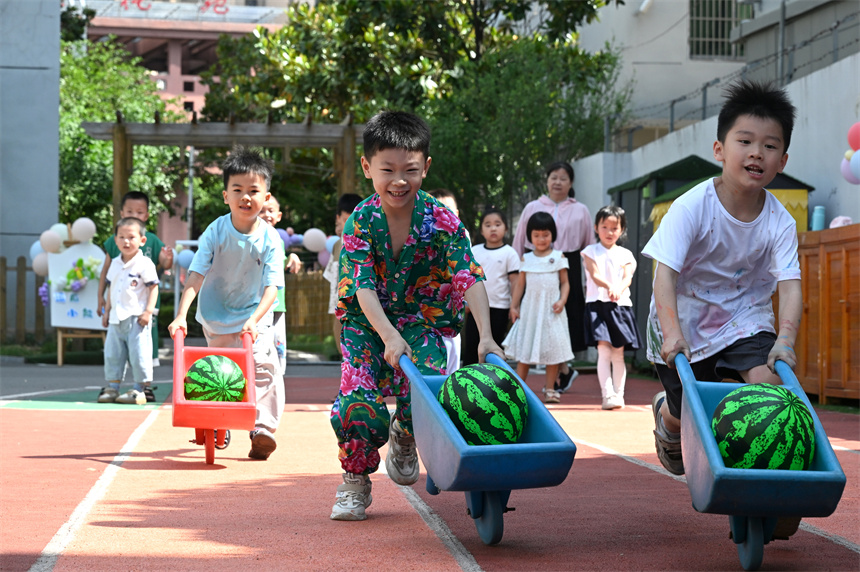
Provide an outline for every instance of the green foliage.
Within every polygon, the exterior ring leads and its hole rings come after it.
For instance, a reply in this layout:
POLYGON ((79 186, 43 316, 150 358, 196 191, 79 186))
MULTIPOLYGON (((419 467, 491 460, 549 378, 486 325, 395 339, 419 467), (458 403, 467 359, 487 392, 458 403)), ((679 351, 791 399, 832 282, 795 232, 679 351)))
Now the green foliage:
POLYGON ((426 188, 444 187, 458 193, 461 218, 471 230, 477 230, 477 219, 486 207, 493 205, 508 213, 509 218, 517 214, 524 203, 545 191, 545 167, 552 162, 580 157, 599 151, 603 145, 604 117, 610 117, 615 122, 621 121, 630 97, 630 90, 617 84, 619 65, 617 54, 609 50, 596 54, 587 54, 571 43, 562 41, 549 42, 539 36, 512 42, 506 49, 488 53, 481 61, 464 64, 464 73, 449 97, 428 102, 424 110, 433 130, 432 154, 434 158, 426 183, 426 188))
POLYGON ((90 8, 82 7, 79 14, 78 7, 69 4, 66 8, 61 11, 61 21, 60 28, 62 41, 77 41, 85 38, 86 29, 89 23, 96 14, 96 11, 90 8))
MULTIPOLYGON (((411 110, 426 116, 433 129, 433 166, 425 188, 444 186, 460 192, 461 213, 473 220, 478 209, 491 202, 503 208, 517 202, 543 179, 542 166, 548 161, 578 156, 602 148, 603 116, 621 113, 627 101, 625 89, 612 90, 617 68, 616 53, 588 55, 574 47, 575 26, 595 19, 599 8, 613 0, 564 1, 558 0, 440 0, 417 2, 410 0, 319 0, 315 6, 298 2, 287 9, 288 24, 274 33, 262 28, 240 39, 222 38, 218 46, 218 65, 202 76, 209 89, 203 114, 208 121, 300 122, 310 115, 311 120, 337 124, 351 116, 359 124, 383 108, 411 110)), ((299 233, 314 225, 328 232, 332 231, 336 191, 331 150, 291 149, 286 161, 282 149, 268 150, 279 165, 271 187, 285 211, 282 226, 293 226, 299 233)), ((196 220, 200 228, 225 211, 220 199, 221 186, 203 182, 195 194, 196 220)), ((198 172, 221 161, 224 151, 201 155, 198 172)), ((370 191, 356 162, 357 193, 365 195, 370 191)))
MULTIPOLYGON (((123 48, 110 42, 98 43, 81 42, 62 42, 60 82, 60 178, 59 200, 60 222, 69 223, 84 215, 93 219, 98 230, 95 240, 100 243, 112 234, 113 149, 111 141, 97 141, 88 136, 81 126, 82 122, 116 122, 116 111, 120 111, 125 122, 151 122, 156 111, 160 112, 164 122, 177 121, 180 117, 167 111, 147 70, 134 59, 129 60, 123 48)), ((130 190, 142 191, 150 197, 150 228, 154 228, 155 215, 168 208, 169 201, 175 197, 175 187, 183 176, 180 151, 176 148, 136 146, 134 150, 134 169, 129 182, 130 190)))

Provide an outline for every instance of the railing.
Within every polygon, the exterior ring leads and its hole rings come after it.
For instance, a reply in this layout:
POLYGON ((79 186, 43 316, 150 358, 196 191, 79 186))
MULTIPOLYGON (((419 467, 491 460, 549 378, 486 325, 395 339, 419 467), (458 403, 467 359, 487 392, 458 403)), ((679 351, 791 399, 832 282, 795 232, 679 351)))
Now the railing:
POLYGON ((32 311, 34 327, 32 331, 38 344, 44 341, 46 337, 46 312, 38 293, 38 289, 44 283, 45 278, 34 274, 35 280, 35 286, 32 292, 32 298, 28 304, 27 288, 28 274, 32 272, 32 268, 27 266, 27 258, 21 255, 17 260, 15 266, 9 266, 6 257, 0 257, 0 343, 7 343, 11 340, 20 345, 25 343, 27 334, 28 313, 32 311), (15 311, 14 316, 9 316, 7 311, 9 284, 15 284, 15 311), (8 279, 10 272, 13 276, 12 280, 8 279))

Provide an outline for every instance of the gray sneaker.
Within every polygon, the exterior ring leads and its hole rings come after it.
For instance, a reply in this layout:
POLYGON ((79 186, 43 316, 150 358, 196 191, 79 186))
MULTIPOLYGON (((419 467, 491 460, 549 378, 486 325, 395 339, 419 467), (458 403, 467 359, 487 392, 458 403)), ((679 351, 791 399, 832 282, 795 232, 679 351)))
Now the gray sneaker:
POLYGON ((677 475, 682 475, 685 473, 683 462, 681 444, 680 438, 674 439, 668 436, 662 422, 662 417, 660 409, 666 396, 665 392, 660 392, 653 397, 652 402, 652 409, 655 421, 655 427, 654 431, 656 451, 659 459, 664 468, 671 473, 677 475))
POLYGON ((392 414, 389 433, 389 448, 385 462, 388 475, 396 484, 407 486, 417 482, 419 475, 419 468, 414 436, 406 433, 392 414))
POLYGON ((345 472, 343 476, 344 484, 337 486, 336 500, 329 519, 345 521, 360 521, 368 518, 364 510, 372 504, 372 484, 368 475, 358 475, 345 472))
POLYGON ((257 460, 267 460, 271 453, 276 449, 277 445, 273 434, 264 428, 259 427, 250 433, 251 441, 251 449, 248 455, 249 458, 257 460))
POLYGON ((103 387, 97 399, 97 403, 114 403, 119 395, 118 390, 112 388, 108 386, 109 387, 103 387))
POLYGON ((146 397, 143 391, 139 391, 134 389, 130 389, 125 393, 119 396, 115 399, 115 403, 145 405, 146 403, 146 397))

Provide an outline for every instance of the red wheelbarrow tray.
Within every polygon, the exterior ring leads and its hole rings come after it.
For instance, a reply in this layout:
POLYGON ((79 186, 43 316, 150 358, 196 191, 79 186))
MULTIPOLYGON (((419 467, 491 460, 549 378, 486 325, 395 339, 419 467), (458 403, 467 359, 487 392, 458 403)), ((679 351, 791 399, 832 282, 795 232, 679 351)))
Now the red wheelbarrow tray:
MULTIPOLYGON (((528 416, 521 438, 517 443, 493 445, 468 445, 436 398, 445 376, 422 376, 408 358, 401 358, 400 365, 410 381, 414 432, 418 451, 429 475, 440 491, 498 491, 555 486, 561 484, 569 473, 576 451, 575 445, 542 403, 526 384, 522 383, 528 402, 528 416)), ((505 363, 494 355, 489 355, 487 362, 511 370, 505 363)))
POLYGON ((173 427, 190 427, 198 429, 239 429, 254 430, 256 417, 255 370, 250 334, 243 335, 243 348, 196 347, 184 345, 184 334, 179 330, 174 334, 173 427), (208 355, 221 355, 233 360, 241 369, 246 380, 244 396, 241 401, 233 402, 186 400, 184 393, 184 381, 188 370, 195 361, 208 355))

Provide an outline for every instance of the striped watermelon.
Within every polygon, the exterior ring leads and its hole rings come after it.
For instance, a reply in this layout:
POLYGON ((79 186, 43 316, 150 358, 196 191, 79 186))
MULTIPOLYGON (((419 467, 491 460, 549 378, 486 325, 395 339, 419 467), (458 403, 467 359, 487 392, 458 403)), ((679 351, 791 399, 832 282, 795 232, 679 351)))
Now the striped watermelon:
POLYGON ((194 362, 186 375, 184 388, 186 399, 191 400, 218 401, 241 401, 244 395, 246 381, 242 370, 232 359, 219 355, 208 355, 194 362))
POLYGON ((528 412, 525 392, 517 378, 506 369, 489 364, 478 364, 464 367, 449 376, 439 389, 438 400, 468 444, 473 445, 507 444, 517 442, 524 428, 528 412))
POLYGON ((811 465, 815 447, 813 419, 806 405, 792 392, 782 387, 768 384, 746 385, 727 394, 716 408, 712 423, 712 428, 726 466, 732 468, 777 469, 805 470, 811 465))

